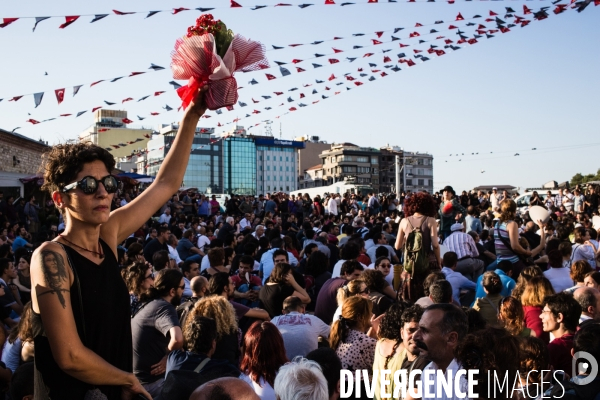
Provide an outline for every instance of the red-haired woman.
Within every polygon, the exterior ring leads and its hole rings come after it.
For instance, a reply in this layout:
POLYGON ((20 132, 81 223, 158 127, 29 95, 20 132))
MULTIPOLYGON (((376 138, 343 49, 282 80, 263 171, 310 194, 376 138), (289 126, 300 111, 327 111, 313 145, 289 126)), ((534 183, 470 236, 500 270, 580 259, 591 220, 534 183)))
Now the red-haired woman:
POLYGON ((276 398, 273 388, 276 375, 280 367, 289 361, 287 358, 283 339, 279 331, 276 326, 269 322, 255 321, 246 333, 244 344, 245 350, 240 368, 242 372, 240 378, 250 384, 253 388, 258 396, 263 400, 275 400, 276 398))
POLYGON ((395 246, 396 250, 401 250, 404 246, 408 235, 415 228, 420 228, 423 238, 423 245, 429 257, 430 267, 425 271, 412 271, 412 275, 403 277, 405 282, 402 286, 402 295, 405 300, 415 301, 424 296, 423 282, 426 276, 433 270, 441 269, 442 263, 440 256, 440 249, 438 239, 437 223, 434 217, 436 210, 436 203, 432 196, 426 193, 419 192, 412 195, 406 200, 404 209, 407 216, 400 223, 395 246))

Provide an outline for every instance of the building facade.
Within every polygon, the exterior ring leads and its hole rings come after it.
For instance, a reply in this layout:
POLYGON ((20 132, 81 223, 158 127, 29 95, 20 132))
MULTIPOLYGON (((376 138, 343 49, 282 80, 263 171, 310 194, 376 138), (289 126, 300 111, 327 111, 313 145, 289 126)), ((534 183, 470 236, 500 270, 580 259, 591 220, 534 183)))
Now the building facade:
MULTIPOLYGON (((195 188, 204 193, 223 193, 223 168, 222 143, 217 141, 211 136, 214 132, 214 128, 205 128, 197 127, 194 136, 190 157, 181 186, 195 188)), ((175 138, 179 126, 175 124, 169 124, 160 126, 158 134, 153 135, 148 144, 147 154, 138 161, 138 173, 156 176, 175 138), (145 169, 140 168, 143 163, 145 169)))
POLYGON ((5 201, 10 196, 24 196, 24 186, 20 179, 26 178, 40 173, 41 159, 43 153, 50 149, 46 142, 31 139, 25 136, 15 133, 0 129, 0 191, 3 192, 5 201))
POLYGON ((305 148, 305 142, 300 141, 282 140, 271 137, 263 136, 253 136, 256 146, 257 181, 256 184, 258 193, 261 194, 278 191, 283 192, 289 192, 297 190, 298 182, 298 152, 305 148))
POLYGON ((243 195, 257 195, 257 186, 256 173, 257 169, 256 154, 256 145, 253 139, 248 137, 229 137, 222 140, 223 175, 224 189, 223 193, 243 195))
POLYGON ((382 152, 378 149, 367 147, 360 147, 351 143, 343 143, 341 144, 333 144, 330 149, 321 153, 320 157, 322 161, 323 175, 322 177, 324 185, 329 185, 339 181, 352 180, 358 184, 371 186, 374 192, 379 192, 379 159, 382 152))
MULTIPOLYGON (((295 139, 295 140, 304 142, 305 146, 304 148, 298 150, 297 174, 298 178, 298 182, 297 189, 315 187, 314 174, 313 167, 318 165, 321 166, 322 160, 320 156, 321 153, 330 149, 331 145, 322 141, 320 141, 318 136, 303 136, 295 139), (311 171, 307 176, 306 171, 311 171)), ((322 182, 319 182, 320 187, 322 182)))
POLYGON ((107 149, 112 153, 115 158, 125 157, 130 155, 135 152, 146 148, 152 134, 153 130, 149 128, 130 128, 122 121, 127 119, 127 111, 117 110, 99 109, 94 112, 94 124, 82 132, 79 136, 80 142, 89 142, 107 149))

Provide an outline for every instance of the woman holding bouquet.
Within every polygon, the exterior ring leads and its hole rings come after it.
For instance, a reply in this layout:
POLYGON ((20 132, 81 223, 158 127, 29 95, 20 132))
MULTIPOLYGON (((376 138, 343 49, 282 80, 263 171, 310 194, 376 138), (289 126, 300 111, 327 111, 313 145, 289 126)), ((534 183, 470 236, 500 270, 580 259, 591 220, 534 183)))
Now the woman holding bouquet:
MULTIPOLYGON (((152 185, 127 205, 111 212, 110 207, 118 183, 111 173, 115 164, 113 156, 103 148, 87 143, 55 145, 46 155, 44 162, 44 189, 50 192, 53 201, 65 220, 66 230, 54 240, 41 245, 32 256, 31 270, 36 382, 35 399, 130 399, 139 394, 151 399, 132 372, 132 337, 128 290, 120 276, 117 260, 117 245, 122 242, 177 192, 186 170, 196 126, 206 109, 203 89, 198 91, 186 111, 171 149, 152 185)), ((152 374, 165 373, 165 363, 161 362, 153 366, 152 374)))

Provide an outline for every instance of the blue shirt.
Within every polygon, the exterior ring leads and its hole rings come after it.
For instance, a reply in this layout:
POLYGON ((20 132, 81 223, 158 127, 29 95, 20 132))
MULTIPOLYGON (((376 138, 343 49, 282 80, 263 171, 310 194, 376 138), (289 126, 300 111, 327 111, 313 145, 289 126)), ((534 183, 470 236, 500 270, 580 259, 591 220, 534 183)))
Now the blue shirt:
POLYGON ((206 216, 210 215, 211 207, 208 201, 204 201, 199 203, 198 214, 201 215, 206 215, 206 216))
MULTIPOLYGON (((274 267, 273 257, 273 253, 279 249, 273 248, 263 254, 261 258, 259 269, 263 274, 263 284, 265 283, 274 267)), ((292 253, 288 252, 288 259, 290 265, 295 266, 298 264, 298 261, 292 253)))
MULTIPOLYGON (((499 275, 503 286, 502 290, 500 294, 504 297, 510 296, 512 292, 516 285, 516 282, 510 277, 501 269, 496 269, 494 272, 499 275)), ((477 285, 476 298, 482 298, 486 296, 482 283, 483 275, 478 278, 477 285)))
POLYGON ((453 298, 460 304, 460 291, 464 289, 473 290, 477 287, 475 283, 470 280, 460 273, 453 270, 447 267, 443 267, 441 271, 446 276, 446 280, 452 285, 453 298))
POLYGON ((276 202, 272 200, 268 200, 265 205, 265 212, 269 212, 274 213, 276 212, 277 204, 276 202))
POLYGON ((27 240, 26 240, 20 236, 18 236, 18 237, 14 239, 12 247, 14 253, 17 249, 21 247, 25 247, 26 244, 28 244, 27 240))
POLYGON ((471 231, 473 231, 480 235, 482 231, 482 225, 480 219, 474 217, 470 215, 465 216, 466 230, 467 233, 471 231))

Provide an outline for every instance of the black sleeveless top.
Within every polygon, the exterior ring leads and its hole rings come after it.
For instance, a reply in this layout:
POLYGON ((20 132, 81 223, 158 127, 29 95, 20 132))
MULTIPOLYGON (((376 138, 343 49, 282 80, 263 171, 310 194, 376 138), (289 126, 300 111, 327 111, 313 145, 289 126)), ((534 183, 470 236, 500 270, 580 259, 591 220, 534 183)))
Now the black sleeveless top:
MULTIPOLYGON (((100 240, 105 257, 101 264, 97 265, 68 246, 63 246, 76 272, 80 282, 84 316, 81 315, 80 299, 76 279, 70 289, 70 297, 73 313, 79 336, 83 344, 115 367, 131 373, 133 360, 130 307, 130 297, 125 284, 120 274, 117 260, 112 250, 104 241, 100 240), (85 336, 83 328, 85 323, 85 336)), ((85 392, 93 387, 63 372, 54 361, 48 339, 43 332, 43 319, 41 315, 33 313, 36 379, 36 389, 40 388, 41 378, 48 390, 49 399, 84 399, 85 392)), ((110 399, 121 400, 121 386, 102 386, 98 388, 110 399)), ((35 399, 44 399, 48 397, 36 392, 35 399)))

